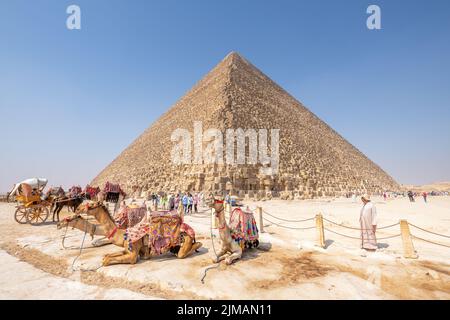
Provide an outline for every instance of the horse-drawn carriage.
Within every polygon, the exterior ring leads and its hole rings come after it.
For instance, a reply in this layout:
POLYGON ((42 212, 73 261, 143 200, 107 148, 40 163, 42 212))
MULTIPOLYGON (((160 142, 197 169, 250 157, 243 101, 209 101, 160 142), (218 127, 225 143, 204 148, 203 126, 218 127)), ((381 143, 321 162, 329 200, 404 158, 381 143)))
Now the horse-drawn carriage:
POLYGON ((51 203, 42 199, 42 193, 49 180, 42 178, 31 178, 23 181, 15 185, 11 192, 9 193, 8 198, 14 197, 17 204, 14 217, 16 221, 21 224, 29 223, 33 225, 38 225, 43 223, 47 220, 50 211, 51 203))

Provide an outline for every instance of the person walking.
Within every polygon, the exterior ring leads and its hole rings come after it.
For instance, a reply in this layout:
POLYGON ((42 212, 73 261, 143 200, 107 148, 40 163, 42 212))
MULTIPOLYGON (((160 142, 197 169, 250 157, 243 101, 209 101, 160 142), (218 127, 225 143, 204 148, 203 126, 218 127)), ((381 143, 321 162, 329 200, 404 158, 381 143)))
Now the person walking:
POLYGON ((192 194, 189 193, 188 196, 188 213, 192 214, 193 202, 193 198, 192 194))
POLYGON ((377 213, 375 205, 370 201, 370 196, 366 194, 361 197, 362 203, 363 201, 363 206, 360 212, 361 239, 361 248, 370 251, 374 251, 378 248, 376 238, 377 217, 377 213))
POLYGON ((188 201, 189 203, 188 195, 186 192, 182 198, 182 204, 184 208, 184 213, 187 214, 188 212, 188 201))
POLYGON ((175 198, 175 209, 178 210, 180 203, 180 199, 181 201, 180 196, 180 195, 178 192, 175 198))
POLYGON ((408 191, 407 195, 408 195, 410 202, 414 202, 414 195, 412 191, 408 191))
POLYGON ((195 193, 193 198, 193 202, 194 208, 195 213, 198 213, 198 209, 199 197, 198 193, 195 193))
POLYGON ((152 204, 155 210, 157 210, 157 195, 154 193, 153 192, 151 197, 152 199, 152 204))
POLYGON ((424 191, 422 195, 425 203, 427 203, 427 197, 428 195, 426 191, 424 191))
POLYGON ((175 209, 175 199, 173 194, 170 194, 168 200, 168 202, 169 210, 172 211, 175 209))

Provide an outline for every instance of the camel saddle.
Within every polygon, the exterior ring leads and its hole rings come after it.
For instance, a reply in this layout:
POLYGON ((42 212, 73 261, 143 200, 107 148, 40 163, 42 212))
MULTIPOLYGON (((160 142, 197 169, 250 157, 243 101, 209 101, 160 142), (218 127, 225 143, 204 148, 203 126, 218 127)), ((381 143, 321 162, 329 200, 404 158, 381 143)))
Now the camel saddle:
POLYGON ((258 237, 259 239, 259 234, 256 222, 252 212, 245 212, 239 208, 235 208, 232 212, 230 216, 229 225, 232 238, 242 246, 247 246, 250 244, 257 243, 258 237))

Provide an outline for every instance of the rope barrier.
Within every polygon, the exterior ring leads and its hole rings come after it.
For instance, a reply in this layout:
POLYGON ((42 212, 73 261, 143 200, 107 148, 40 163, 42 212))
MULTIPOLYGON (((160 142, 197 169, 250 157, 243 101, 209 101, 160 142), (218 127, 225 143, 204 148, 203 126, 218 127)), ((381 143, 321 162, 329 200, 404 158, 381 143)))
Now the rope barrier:
MULTIPOLYGON (((323 217, 323 221, 324 220, 332 224, 349 229, 356 230, 360 230, 364 231, 371 230, 373 229, 363 229, 356 227, 346 226, 333 221, 323 217)), ((377 227, 377 230, 380 230, 390 228, 399 225, 399 223, 397 223, 390 225, 381 227, 377 227)))
POLYGON ((288 222, 292 222, 297 223, 310 221, 315 219, 315 217, 310 218, 306 219, 298 220, 291 220, 278 217, 271 214, 264 210, 263 211, 264 213, 274 218, 284 221, 288 222))
POLYGON ((350 236, 336 232, 331 230, 327 228, 324 228, 324 230, 325 230, 332 233, 345 237, 349 238, 354 239, 360 240, 361 239, 360 237, 356 237, 350 236))
POLYGON ((384 240, 393 238, 398 237, 402 236, 400 235, 402 234, 396 234, 398 235, 394 235, 385 237, 377 238, 377 240, 384 240))
POLYGON ((433 244, 445 247, 450 248, 450 245, 447 245, 443 244, 428 240, 415 236, 411 234, 412 237, 419 240, 433 244))
POLYGON ((197 216, 199 215, 195 216, 197 215, 189 215, 185 217, 190 217, 198 219, 202 219, 209 218, 209 215, 197 216))
POLYGON ((264 217, 263 218, 263 219, 270 223, 280 227, 289 229, 298 230, 305 230, 317 228, 315 226, 309 227, 294 227, 284 226, 280 224, 274 222, 264 217))
MULTIPOLYGON (((325 230, 332 233, 345 237, 353 239, 361 240, 361 237, 355 237, 339 233, 334 231, 327 228, 324 228, 324 230, 325 230)), ((401 234, 395 234, 397 235, 393 235, 384 237, 376 237, 376 240, 384 240, 393 238, 401 236, 401 234)))
POLYGON ((442 234, 441 234, 427 230, 417 226, 408 222, 409 225, 425 232, 439 236, 446 237, 446 238, 450 238, 450 236, 442 234))

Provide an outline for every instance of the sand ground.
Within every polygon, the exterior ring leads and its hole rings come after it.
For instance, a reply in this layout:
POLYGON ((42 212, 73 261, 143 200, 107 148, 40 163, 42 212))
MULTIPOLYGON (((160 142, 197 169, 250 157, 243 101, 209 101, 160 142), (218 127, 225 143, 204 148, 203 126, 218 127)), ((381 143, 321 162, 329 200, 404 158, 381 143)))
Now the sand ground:
MULTIPOLYGON (((397 237, 379 241, 379 250, 374 253, 363 253, 359 248, 360 240, 341 236, 331 231, 357 238, 359 231, 325 223, 326 249, 315 246, 316 229, 290 229, 299 227, 306 228, 315 226, 314 220, 298 223, 278 219, 297 220, 314 217, 319 211, 327 219, 346 226, 357 226, 361 204, 353 203, 351 199, 284 201, 278 200, 245 203, 252 207, 261 206, 265 212, 264 233, 260 233, 261 247, 247 251, 241 260, 230 266, 221 265, 208 271, 203 284, 201 280, 207 267, 214 266, 211 262, 213 251, 210 235, 210 217, 207 212, 185 217, 186 221, 197 231, 197 240, 203 243, 200 252, 184 260, 180 260, 169 254, 132 265, 101 267, 101 260, 104 254, 121 250, 116 246, 93 247, 89 236, 85 240, 85 249, 76 261, 84 233, 78 230, 67 230, 64 250, 61 240, 65 230, 57 230, 55 224, 48 222, 42 226, 19 225, 14 220, 14 204, 0 204, 0 229, 2 236, 0 243, 0 299, 27 299, 31 298, 52 299, 224 299, 450 299, 450 248, 414 239, 414 243, 419 259, 404 259, 401 238, 397 237)), ((374 199, 378 211, 380 227, 397 223, 401 219, 407 219, 410 223, 439 234, 450 235, 450 197, 430 197, 427 205, 419 198, 414 204, 403 198, 388 200, 374 199)), ((450 246, 450 239, 411 228, 415 236, 450 246)), ((400 233, 399 225, 378 231, 378 238, 394 236, 400 233)), ((217 236, 217 230, 213 230, 215 249, 220 246, 217 236)))

